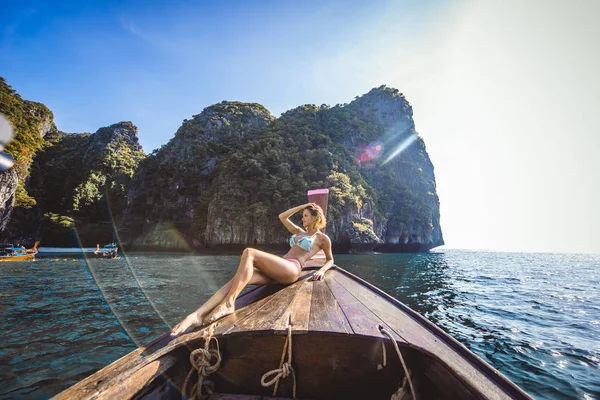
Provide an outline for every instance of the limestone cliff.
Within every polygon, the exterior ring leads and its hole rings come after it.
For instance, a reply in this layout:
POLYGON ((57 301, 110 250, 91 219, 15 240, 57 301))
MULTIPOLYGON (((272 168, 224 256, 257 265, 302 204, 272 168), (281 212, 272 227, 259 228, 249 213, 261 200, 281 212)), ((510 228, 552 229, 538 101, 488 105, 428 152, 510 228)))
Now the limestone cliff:
MULTIPOLYGON (((379 209, 383 203, 391 204, 384 215, 373 220, 375 232, 386 244, 419 243, 429 248, 444 244, 439 219, 439 200, 437 195, 433 165, 427 153, 423 139, 415 131, 412 108, 401 93, 397 90, 383 86, 372 90, 349 105, 359 112, 362 120, 371 121, 380 126, 380 135, 367 143, 359 143, 361 171, 366 180, 372 185, 379 194, 379 209)), ((361 133, 355 130, 348 136, 353 141, 360 141, 361 133)))
POLYGON ((26 181, 29 176, 29 170, 33 158, 42 145, 44 136, 55 127, 53 120, 53 115, 45 105, 24 99, 0 76, 0 111, 12 124, 14 131, 14 138, 6 147, 5 151, 13 156, 15 163, 11 170, 0 173, 0 237, 7 226, 16 207, 29 208, 35 205, 35 200, 30 196, 25 188, 26 181))
POLYGON ((4 230, 10 219, 14 206, 15 193, 18 185, 18 177, 15 169, 9 169, 8 171, 0 172, 0 232, 4 230))
MULTIPOLYGON (((171 222, 166 229, 176 229, 187 236, 192 245, 198 245, 203 242, 202 237, 206 228, 208 203, 215 192, 210 186, 216 174, 215 169, 224 156, 237 149, 246 141, 259 133, 274 118, 262 105, 251 103, 229 102, 225 101, 207 108, 190 120, 185 120, 175 135, 166 145, 155 151, 142 162, 134 178, 134 182, 129 193, 129 205, 127 209, 125 226, 134 228, 143 227, 139 235, 132 236, 131 245, 146 246, 153 242, 147 236, 156 237, 157 229, 161 231, 161 222, 166 221, 171 222)), ((160 240, 161 246, 179 248, 179 241, 160 240)))
POLYGON ((70 246, 77 245, 73 240, 72 228, 75 228, 84 245, 92 246, 97 242, 107 242, 113 239, 113 220, 119 218, 126 204, 127 194, 132 177, 140 162, 145 156, 138 140, 138 129, 130 122, 121 122, 100 129, 95 133, 74 134, 55 131, 46 136, 43 148, 36 157, 31 169, 31 177, 28 183, 28 189, 38 204, 30 210, 20 212, 11 225, 10 230, 12 238, 20 238, 32 234, 42 237, 45 245, 70 246))
POLYGON ((439 218, 439 202, 436 194, 434 172, 422 139, 416 133, 410 105, 398 90, 381 86, 345 105, 327 106, 304 105, 289 111, 276 120, 264 107, 254 104, 226 102, 209 107, 190 121, 185 121, 172 140, 144 161, 135 177, 136 182, 129 195, 127 226, 140 234, 132 235, 131 246, 150 246, 154 240, 168 247, 180 247, 180 240, 156 239, 161 229, 168 238, 174 230, 191 246, 249 245, 285 243, 288 234, 276 218, 277 214, 290 207, 305 202, 307 189, 325 187, 331 188, 328 232, 339 249, 370 249, 379 244, 419 244, 423 249, 443 244, 439 218))
POLYGON ((336 251, 386 250, 417 251, 443 244, 433 164, 415 128, 410 104, 398 90, 381 86, 347 104, 298 106, 276 118, 261 104, 226 101, 211 106, 184 122, 169 142, 146 157, 139 143, 137 128, 130 122, 123 122, 99 129, 96 133, 68 134, 55 130, 50 111, 43 105, 23 100, 0 79, 0 111, 10 118, 19 133, 9 149, 16 161, 16 167, 0 176, 0 239, 21 241, 43 238, 44 245, 73 246, 73 228, 85 246, 112 240, 115 228, 126 246, 141 248, 164 248, 173 249, 285 244, 289 235, 276 218, 281 211, 305 202, 307 189, 330 188, 327 232, 333 240, 336 251))

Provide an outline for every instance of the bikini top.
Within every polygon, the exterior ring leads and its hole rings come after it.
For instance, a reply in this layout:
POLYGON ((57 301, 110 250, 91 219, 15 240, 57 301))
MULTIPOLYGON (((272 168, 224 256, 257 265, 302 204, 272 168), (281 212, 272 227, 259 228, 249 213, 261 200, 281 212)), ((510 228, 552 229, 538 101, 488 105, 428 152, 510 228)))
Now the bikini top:
POLYGON ((291 236, 289 242, 291 248, 295 245, 296 245, 300 247, 304 250, 308 252, 310 252, 312 248, 312 245, 314 240, 314 236, 304 236, 299 239, 297 243, 294 238, 299 234, 295 234, 291 236))

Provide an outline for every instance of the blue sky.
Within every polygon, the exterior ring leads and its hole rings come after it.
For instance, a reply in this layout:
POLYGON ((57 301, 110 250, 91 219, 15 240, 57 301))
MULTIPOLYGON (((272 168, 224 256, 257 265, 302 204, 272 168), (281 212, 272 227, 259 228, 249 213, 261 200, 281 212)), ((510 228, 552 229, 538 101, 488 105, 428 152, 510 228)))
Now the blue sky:
MULTIPOLYGON (((54 111, 58 128, 70 132, 92 131, 120 120, 132 120, 140 129, 140 139, 147 153, 165 143, 184 119, 200 112, 205 106, 227 99, 262 103, 275 115, 304 103, 343 103, 385 82, 375 77, 357 91, 356 84, 332 87, 322 84, 336 73, 335 68, 319 69, 319 65, 339 53, 363 44, 370 29, 377 29, 378 21, 387 6, 385 2, 278 2, 196 2, 192 1, 162 2, 127 1, 123 2, 66 2, 60 5, 41 2, 11 3, 3 18, 0 71, 24 97, 46 103, 54 111)), ((437 11, 436 2, 419 9, 407 8, 406 12, 425 14, 437 11)), ((423 22, 416 18, 408 21, 414 31, 419 29, 423 22)))
POLYGON ((274 115, 302 104, 343 104, 383 83, 401 90, 413 106, 416 126, 434 163, 441 205, 442 227, 448 247, 496 249, 514 251, 600 252, 596 238, 600 212, 596 204, 600 194, 599 122, 596 111, 600 92, 600 53, 598 49, 600 1, 529 0, 385 1, 277 1, 203 2, 197 1, 3 2, 0 18, 0 74, 26 99, 42 102, 53 111, 58 128, 67 132, 95 132, 98 128, 127 119, 139 127, 140 140, 147 154, 167 142, 185 119, 224 99, 263 103, 274 115))

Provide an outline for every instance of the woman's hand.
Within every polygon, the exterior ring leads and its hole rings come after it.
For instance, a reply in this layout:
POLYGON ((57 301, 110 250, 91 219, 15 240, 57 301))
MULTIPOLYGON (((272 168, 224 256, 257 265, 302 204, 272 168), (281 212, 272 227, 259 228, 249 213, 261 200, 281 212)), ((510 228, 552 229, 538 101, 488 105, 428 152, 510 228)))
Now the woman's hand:
POLYGON ((307 207, 311 203, 305 203, 307 204, 300 205, 290 209, 280 214, 279 217, 280 220, 288 230, 290 232, 293 234, 298 234, 296 233, 304 232, 304 229, 303 229, 292 222, 288 218, 307 207))
POLYGON ((319 269, 307 280, 312 281, 317 281, 322 280, 326 271, 319 269))

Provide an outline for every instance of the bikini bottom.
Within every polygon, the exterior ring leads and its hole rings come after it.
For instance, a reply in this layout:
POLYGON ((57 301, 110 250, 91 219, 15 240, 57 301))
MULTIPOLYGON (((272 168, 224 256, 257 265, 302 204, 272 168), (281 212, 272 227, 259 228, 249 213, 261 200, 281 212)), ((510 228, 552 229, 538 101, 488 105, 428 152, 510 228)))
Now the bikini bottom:
POLYGON ((291 258, 284 258, 284 259, 293 263, 297 266, 299 271, 303 270, 302 269, 302 266, 300 262, 298 260, 291 258))

